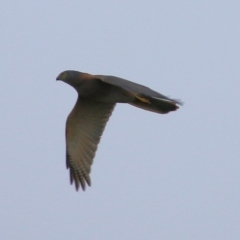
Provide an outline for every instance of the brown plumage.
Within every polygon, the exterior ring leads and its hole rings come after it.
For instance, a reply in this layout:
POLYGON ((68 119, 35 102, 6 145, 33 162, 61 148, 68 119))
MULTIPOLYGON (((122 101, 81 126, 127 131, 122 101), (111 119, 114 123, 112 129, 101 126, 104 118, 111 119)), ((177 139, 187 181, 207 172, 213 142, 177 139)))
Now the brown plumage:
POLYGON ((80 184, 83 190, 85 190, 86 184, 91 185, 91 181, 90 177, 91 167, 97 148, 99 142, 107 122, 113 111, 116 103, 128 103, 134 106, 150 111, 163 114, 177 110, 178 106, 181 102, 177 100, 171 99, 142 85, 134 83, 124 79, 112 76, 94 75, 69 70, 61 73, 56 80, 60 80, 74 87, 78 93, 78 99, 73 109, 67 118, 66 127, 66 158, 67 166, 70 170, 70 181, 75 183, 76 189, 78 191, 80 184))

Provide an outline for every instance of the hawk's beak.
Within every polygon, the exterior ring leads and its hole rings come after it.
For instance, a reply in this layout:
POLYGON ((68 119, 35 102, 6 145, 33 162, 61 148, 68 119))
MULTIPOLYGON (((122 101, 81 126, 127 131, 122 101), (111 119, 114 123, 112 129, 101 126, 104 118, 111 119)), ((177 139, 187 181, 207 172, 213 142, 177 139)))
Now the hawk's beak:
POLYGON ((56 79, 56 80, 60 80, 63 81, 67 78, 67 74, 65 72, 61 72, 63 73, 60 73, 56 79))

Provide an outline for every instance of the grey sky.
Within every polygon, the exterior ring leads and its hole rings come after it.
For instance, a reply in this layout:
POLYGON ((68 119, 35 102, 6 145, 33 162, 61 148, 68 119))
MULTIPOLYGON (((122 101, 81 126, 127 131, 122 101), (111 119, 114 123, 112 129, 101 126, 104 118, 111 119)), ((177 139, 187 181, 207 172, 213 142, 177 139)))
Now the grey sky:
POLYGON ((240 239, 240 146, 240 111, 238 106, 240 85, 240 27, 240 1, 66 1, 2 1, 0 20, 1 110, 0 126, 1 130, 0 146, 1 152, 0 183, 0 239, 55 239, 59 240, 76 239, 104 240, 109 239, 158 239, 171 240, 186 239, 223 240, 240 239), (186 104, 176 112, 164 116, 140 110, 129 105, 118 104, 107 126, 97 152, 91 175, 93 187, 77 192, 69 183, 69 174, 65 167, 65 121, 76 100, 77 94, 70 86, 54 80, 60 72, 69 69, 77 70, 94 74, 116 75, 147 86, 165 95, 182 100, 186 104))

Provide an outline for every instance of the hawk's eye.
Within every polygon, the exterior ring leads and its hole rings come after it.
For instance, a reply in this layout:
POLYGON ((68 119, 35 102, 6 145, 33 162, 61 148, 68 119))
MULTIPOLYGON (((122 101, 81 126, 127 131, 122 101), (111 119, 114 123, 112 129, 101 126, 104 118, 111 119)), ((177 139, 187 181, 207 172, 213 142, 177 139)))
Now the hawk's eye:
POLYGON ((65 72, 64 71, 61 75, 61 78, 65 79, 67 77, 67 73, 65 72))

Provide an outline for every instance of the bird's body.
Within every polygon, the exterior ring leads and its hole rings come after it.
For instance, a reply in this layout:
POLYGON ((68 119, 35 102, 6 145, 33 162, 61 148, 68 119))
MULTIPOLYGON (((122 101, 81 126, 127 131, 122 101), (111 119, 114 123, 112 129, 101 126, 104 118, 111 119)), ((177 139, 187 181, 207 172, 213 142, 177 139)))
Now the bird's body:
POLYGON ((57 78, 57 80, 62 80, 75 88, 78 93, 78 99, 73 109, 69 115, 66 124, 66 142, 67 148, 66 150, 67 166, 70 170, 70 175, 71 183, 75 182, 76 189, 78 189, 81 184, 82 189, 85 190, 85 181, 89 186, 91 185, 90 174, 91 168, 97 147, 106 124, 111 115, 116 103, 128 103, 134 106, 150 111, 163 114, 176 110, 181 102, 167 97, 142 85, 120 78, 112 76, 98 75, 93 75, 69 70, 61 73, 57 78))

